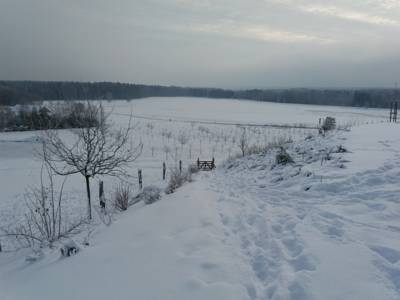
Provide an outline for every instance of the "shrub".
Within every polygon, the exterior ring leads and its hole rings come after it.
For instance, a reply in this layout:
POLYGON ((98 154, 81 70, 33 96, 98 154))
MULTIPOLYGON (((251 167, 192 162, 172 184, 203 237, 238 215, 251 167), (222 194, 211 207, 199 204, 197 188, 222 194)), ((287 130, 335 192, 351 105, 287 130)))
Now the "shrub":
POLYGON ((326 131, 332 130, 336 128, 336 119, 332 117, 326 117, 322 125, 322 128, 325 132, 326 131))
POLYGON ((180 172, 179 169, 176 168, 171 170, 170 175, 169 183, 168 184, 165 191, 166 194, 170 194, 174 192, 177 188, 181 187, 185 182, 190 182, 192 181, 191 177, 191 173, 188 171, 184 172, 180 172))
POLYGON ((114 193, 114 200, 115 206, 118 210, 122 211, 126 211, 128 209, 129 205, 129 200, 131 195, 131 191, 130 186, 126 184, 120 183, 116 189, 114 193))
POLYGON ((341 145, 340 144, 337 148, 335 153, 345 153, 349 151, 344 147, 341 145))
POLYGON ((159 187, 155 186, 148 186, 143 189, 143 190, 139 195, 135 197, 136 199, 141 200, 146 204, 151 204, 161 199, 161 190, 159 187))
POLYGON ((199 172, 199 169, 196 164, 191 164, 188 169, 188 172, 192 174, 195 174, 199 172))
POLYGON ((252 145, 247 148, 247 155, 261 154, 265 154, 269 149, 268 146, 266 146, 252 145))
POLYGON ((276 164, 285 165, 289 163, 293 163, 293 159, 292 158, 282 146, 276 156, 276 164))

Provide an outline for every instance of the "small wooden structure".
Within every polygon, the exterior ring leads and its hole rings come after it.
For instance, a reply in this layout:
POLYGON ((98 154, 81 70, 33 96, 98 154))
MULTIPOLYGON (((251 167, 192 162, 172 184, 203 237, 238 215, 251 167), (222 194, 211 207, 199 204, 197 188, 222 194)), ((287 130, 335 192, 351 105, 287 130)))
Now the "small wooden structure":
POLYGON ((199 170, 213 170, 215 167, 215 161, 214 157, 211 161, 202 161, 198 158, 197 162, 197 166, 199 170))

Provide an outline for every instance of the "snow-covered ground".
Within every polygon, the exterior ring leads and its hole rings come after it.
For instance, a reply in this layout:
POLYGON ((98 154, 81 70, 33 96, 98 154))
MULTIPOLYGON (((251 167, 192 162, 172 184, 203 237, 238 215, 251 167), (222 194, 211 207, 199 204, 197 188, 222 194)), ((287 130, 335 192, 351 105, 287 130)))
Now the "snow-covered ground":
POLYGON ((217 207, 228 240, 244 257, 253 270, 256 278, 254 286, 254 299, 400 299, 400 201, 399 197, 400 145, 399 126, 381 125, 366 125, 355 128, 349 133, 333 135, 323 139, 319 138, 290 146, 289 150, 296 163, 290 166, 271 168, 273 157, 255 156, 229 163, 215 175, 210 185, 217 195, 217 207), (343 146, 351 153, 334 153, 339 145, 343 146), (331 153, 327 161, 327 153, 331 153))
MULTIPOLYGON (((166 162, 168 169, 174 168, 181 159, 184 166, 194 162, 197 158, 208 159, 215 157, 217 165, 239 152, 239 137, 245 127, 249 145, 263 146, 284 139, 301 140, 310 134, 315 134, 316 130, 290 128, 286 129, 280 128, 245 126, 247 124, 306 124, 314 127, 320 118, 328 116, 336 116, 339 125, 353 125, 384 121, 388 111, 380 109, 284 104, 250 101, 215 99, 183 98, 149 98, 138 100, 101 102, 110 113, 115 126, 127 126, 131 114, 135 116, 134 120, 135 126, 134 141, 144 143, 143 153, 131 168, 131 173, 134 177, 139 169, 143 170, 143 185, 166 185, 162 180, 162 163, 166 162), (212 124, 212 122, 242 125, 232 125, 212 124)), ((37 136, 40 136, 40 132, 12 132, 8 133, 0 133, 0 227, 17 222, 24 212, 26 192, 28 188, 39 185, 42 162, 36 157, 40 146, 37 136)), ((69 201, 69 206, 85 211, 85 184, 79 176, 70 176, 64 189, 69 201)), ((111 198, 115 184, 111 179, 105 179, 105 193, 111 198)), ((97 181, 93 181, 93 188, 97 198, 97 181)), ((137 179, 131 178, 131 184, 137 187, 137 179)))
POLYGON ((114 108, 114 113, 124 115, 131 112, 136 116, 146 118, 151 118, 175 121, 216 122, 220 123, 223 122, 237 124, 300 124, 317 125, 319 118, 329 116, 336 117, 339 124, 356 124, 379 119, 387 119, 388 115, 387 110, 381 109, 373 109, 346 107, 326 106, 261 102, 246 100, 218 99, 190 98, 147 98, 149 99, 134 100, 129 102, 123 101, 118 101, 104 102, 105 105, 114 108))
MULTIPOLYGON (((234 159, 219 165, 216 171, 195 175, 195 182, 186 185, 171 195, 164 195, 160 201, 151 205, 137 204, 127 212, 118 215, 110 227, 100 226, 91 234, 90 246, 84 246, 77 256, 61 259, 58 249, 46 250, 44 257, 33 263, 25 261, 22 252, 0 254, 0 299, 10 300, 37 299, 317 299, 400 299, 400 209, 399 205, 400 145, 399 126, 380 122, 384 116, 384 111, 374 110, 288 105, 292 123, 313 123, 316 119, 341 111, 349 117, 339 122, 356 124, 371 123, 353 127, 350 132, 335 132, 324 138, 316 136, 306 139, 310 132, 306 130, 275 129, 259 127, 247 129, 252 144, 262 145, 284 136, 293 140, 287 147, 295 162, 291 165, 274 167, 275 149, 266 154, 234 159), (335 153, 340 144, 347 149, 348 153, 335 153)), ((160 163, 165 160, 171 166, 181 159, 188 163, 199 156, 205 158, 215 156, 218 163, 239 152, 236 139, 243 129, 236 126, 201 124, 201 120, 242 123, 278 123, 279 119, 261 119, 264 106, 280 107, 285 105, 248 102, 254 113, 241 119, 241 103, 219 108, 225 100, 212 100, 216 109, 215 116, 205 114, 196 98, 187 101, 184 115, 177 107, 183 105, 182 99, 171 99, 171 108, 165 99, 149 99, 129 102, 137 115, 170 121, 142 119, 137 122, 138 137, 144 144, 144 154, 132 169, 143 168, 145 183, 163 186, 160 163), (183 134, 189 136, 185 144, 180 144, 178 137, 183 134), (219 110, 227 112, 236 106, 238 111, 223 115, 219 110), (193 120, 188 123, 181 122, 183 117, 193 120), (166 146, 172 149, 168 154, 163 150, 166 146), (219 113, 225 117, 217 119, 219 113)), ((25 187, 36 182, 40 164, 31 153, 35 146, 34 133, 0 133, 0 186, 2 193, 0 204, 1 223, 11 222, 10 214, 19 212, 25 187)), ((69 181, 68 196, 85 206, 82 182, 77 177, 69 181)), ((113 117, 117 123, 123 124, 131 108, 114 104, 113 117)), ((84 236, 79 235, 75 242, 82 243, 84 236)))

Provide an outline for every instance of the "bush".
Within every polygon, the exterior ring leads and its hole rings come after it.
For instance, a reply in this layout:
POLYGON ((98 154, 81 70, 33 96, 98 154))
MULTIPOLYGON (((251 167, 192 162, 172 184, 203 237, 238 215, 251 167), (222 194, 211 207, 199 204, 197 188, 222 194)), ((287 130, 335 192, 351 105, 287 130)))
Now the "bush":
POLYGON ((143 190, 139 195, 135 197, 136 199, 141 200, 146 204, 151 204, 161 199, 161 190, 159 187, 155 186, 148 186, 143 189, 143 190))
POLYGON ((326 131, 332 130, 336 128, 336 119, 332 117, 326 117, 323 123, 322 128, 325 132, 326 131))
POLYGON ((261 154, 265 154, 269 149, 268 146, 266 146, 252 145, 247 148, 247 155, 261 154))
POLYGON ((174 192, 177 188, 181 187, 185 182, 190 182, 192 181, 191 176, 191 172, 187 171, 181 173, 178 168, 174 168, 170 173, 170 179, 165 191, 166 194, 170 194, 174 192))
POLYGON ((120 183, 114 193, 114 199, 115 207, 121 211, 125 211, 128 209, 129 205, 129 201, 131 194, 131 190, 129 186, 129 185, 120 183))
POLYGON ((347 153, 348 151, 346 148, 341 145, 339 145, 336 150, 335 153, 347 153))
POLYGON ((188 169, 188 172, 192 174, 195 174, 199 172, 199 169, 196 164, 191 164, 188 169))
POLYGON ((276 157, 276 164, 285 165, 289 163, 293 163, 293 159, 292 158, 286 151, 282 146, 280 150, 277 154, 276 157))

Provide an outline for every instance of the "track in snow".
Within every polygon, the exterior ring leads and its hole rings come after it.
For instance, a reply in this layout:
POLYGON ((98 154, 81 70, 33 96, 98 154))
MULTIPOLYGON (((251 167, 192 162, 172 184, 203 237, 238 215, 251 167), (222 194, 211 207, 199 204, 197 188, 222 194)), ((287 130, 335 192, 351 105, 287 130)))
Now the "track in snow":
POLYGON ((291 166, 271 168, 273 155, 249 157, 235 161, 216 172, 209 182, 212 190, 218 194, 218 210, 228 240, 237 246, 253 270, 256 279, 253 286, 247 289, 250 299, 339 299, 347 296, 353 299, 400 299, 400 245, 399 241, 400 227, 400 202, 399 198, 400 158, 399 141, 382 140, 375 145, 388 154, 389 159, 376 169, 361 169, 353 172, 349 154, 332 154, 329 161, 321 159, 330 151, 347 139, 340 135, 289 146, 289 150, 298 164, 291 166))

